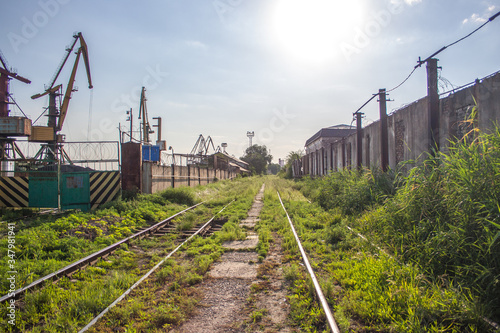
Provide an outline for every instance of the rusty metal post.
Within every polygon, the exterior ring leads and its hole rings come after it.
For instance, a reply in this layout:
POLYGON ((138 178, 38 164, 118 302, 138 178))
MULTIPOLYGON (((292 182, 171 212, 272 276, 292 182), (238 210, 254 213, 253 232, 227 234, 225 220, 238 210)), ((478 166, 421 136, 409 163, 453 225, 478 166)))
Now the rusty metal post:
POLYGON ((387 109, 386 89, 379 89, 379 103, 380 123, 381 145, 381 168, 384 173, 388 170, 389 160, 388 135, 387 109))
POLYGON ((192 186, 191 185, 191 177, 190 166, 188 163, 187 168, 188 183, 188 187, 192 186))
POLYGON ((427 69, 428 107, 428 111, 429 144, 429 149, 431 153, 435 150, 438 151, 439 149, 439 101, 438 84, 437 63, 438 59, 432 58, 427 61, 427 69))
POLYGON ((175 165, 173 162, 171 165, 171 187, 174 188, 175 188, 175 165))
POLYGON ((359 171, 362 169, 362 151, 363 153, 362 140, 363 133, 362 128, 362 117, 365 113, 357 112, 355 113, 356 117, 356 119, 357 133, 356 131, 357 137, 357 150, 356 148, 357 154, 357 167, 359 171))

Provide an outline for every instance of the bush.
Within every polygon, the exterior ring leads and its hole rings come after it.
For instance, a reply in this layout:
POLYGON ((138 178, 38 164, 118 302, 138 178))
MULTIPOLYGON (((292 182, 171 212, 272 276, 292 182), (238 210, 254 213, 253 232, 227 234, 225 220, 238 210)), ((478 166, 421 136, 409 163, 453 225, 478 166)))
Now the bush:
POLYGON ((189 188, 170 188, 160 193, 161 197, 170 202, 182 205, 192 206, 192 205, 196 204, 196 201, 193 194, 190 190, 189 188))
POLYGON ((381 203, 388 197, 392 196, 395 192, 394 181, 394 175, 392 172, 388 173, 383 173, 378 170, 365 170, 362 172, 347 170, 335 172, 323 178, 312 180, 307 180, 302 186, 298 186, 304 195, 319 203, 321 207, 327 210, 339 208, 343 214, 351 215, 360 213, 377 203, 381 203))

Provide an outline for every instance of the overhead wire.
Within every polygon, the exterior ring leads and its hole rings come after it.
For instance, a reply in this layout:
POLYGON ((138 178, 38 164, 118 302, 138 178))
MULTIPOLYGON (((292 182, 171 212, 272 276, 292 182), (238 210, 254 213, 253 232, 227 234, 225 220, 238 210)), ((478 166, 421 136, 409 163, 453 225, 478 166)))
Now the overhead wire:
MULTIPOLYGON (((468 38, 481 29, 489 23, 496 19, 500 15, 500 11, 499 11, 480 26, 465 36, 443 47, 424 60, 421 60, 419 57, 418 63, 412 70, 406 78, 399 84, 391 89, 387 90, 386 89, 386 93, 392 92, 400 87, 407 82, 414 73, 415 73, 416 69, 420 67, 429 60, 448 48, 468 38)), ((375 96, 379 96, 380 93, 376 93, 355 112, 354 114, 358 113, 362 109, 371 101, 372 101, 375 96)))

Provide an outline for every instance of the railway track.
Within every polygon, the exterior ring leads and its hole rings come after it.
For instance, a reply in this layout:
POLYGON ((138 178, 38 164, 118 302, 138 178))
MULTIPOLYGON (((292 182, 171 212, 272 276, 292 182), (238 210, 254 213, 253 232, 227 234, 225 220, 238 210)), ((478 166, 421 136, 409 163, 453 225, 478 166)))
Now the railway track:
POLYGON ((280 195, 279 190, 277 193, 281 205, 286 215, 291 229, 298 246, 305 266, 306 266, 307 270, 309 276, 313 282, 315 291, 318 299, 323 310, 325 314, 327 323, 330 329, 334 333, 341 333, 334 318, 330 308, 321 288, 319 283, 313 270, 310 264, 306 253, 302 245, 299 237, 296 231, 292 221, 284 205, 280 195))
MULTIPOLYGON (((122 244, 126 244, 135 239, 141 239, 148 236, 162 236, 172 231, 171 221, 177 217, 203 204, 203 202, 185 209, 149 227, 140 229, 140 231, 105 248, 89 255, 77 261, 39 279, 33 282, 28 285, 18 289, 5 295, 0 298, 0 303, 5 302, 11 299, 16 299, 23 295, 26 292, 42 286, 49 281, 58 281, 61 277, 70 276, 79 270, 96 263, 99 259, 104 259, 119 248, 122 244)), ((190 231, 185 231, 181 233, 182 238, 189 237, 190 231)), ((204 234, 210 230, 211 225, 205 227, 202 234, 204 234)))
POLYGON ((124 299, 127 295, 144 281, 162 265, 165 261, 171 257, 180 249, 184 246, 194 237, 198 235, 205 235, 212 230, 216 230, 217 227, 213 228, 216 217, 226 209, 229 205, 235 201, 235 199, 225 206, 216 214, 208 221, 201 226, 196 228, 197 230, 190 235, 179 245, 144 275, 112 303, 90 322, 83 328, 78 332, 81 333, 85 332, 95 324, 112 308, 124 299))
MULTIPOLYGON (((184 246, 185 246, 196 236, 208 235, 216 231, 220 230, 225 220, 217 220, 217 216, 226 209, 227 205, 207 222, 204 222, 197 227, 189 230, 179 230, 179 225, 171 223, 174 218, 188 211, 197 207, 203 203, 190 207, 164 220, 149 227, 140 229, 133 235, 125 239, 110 246, 111 247, 116 246, 115 250, 123 244, 128 242, 133 239, 150 238, 155 238, 165 236, 175 232, 179 238, 173 243, 169 243, 168 248, 169 253, 165 256, 166 252, 162 252, 162 260, 151 269, 152 264, 146 269, 142 265, 141 272, 134 276, 134 280, 131 280, 129 284, 123 288, 120 292, 128 288, 132 283, 134 284, 116 299, 116 295, 106 301, 106 304, 112 303, 94 318, 78 332, 85 332, 88 330, 100 331, 104 324, 108 323, 108 316, 113 316, 115 310, 119 312, 126 302, 122 302, 125 298, 129 299, 136 298, 140 293, 136 290, 131 296, 132 290, 137 289, 141 292, 144 288, 149 288, 150 281, 156 281, 156 271, 170 258, 184 246), (111 309, 119 304, 121 303, 117 308, 107 315, 111 309), (140 288, 137 287, 142 284, 140 288)), ((309 262, 308 255, 312 256, 310 260, 314 261, 314 253, 305 253, 304 248, 308 248, 304 238, 304 247, 302 246, 301 241, 294 227, 298 227, 299 233, 301 229, 299 219, 300 211, 294 226, 293 218, 295 213, 288 214, 286 207, 293 211, 295 207, 284 202, 278 190, 277 193, 281 207, 277 206, 277 200, 273 200, 276 209, 283 209, 288 220, 289 229, 291 230, 299 249, 304 265, 312 283, 315 291, 317 304, 322 308, 326 319, 323 323, 327 324, 331 332, 338 333, 340 330, 332 315, 332 311, 322 291, 316 276, 320 272, 314 272, 313 267, 309 262)), ((64 276, 68 276, 88 265, 94 264, 99 259, 93 254, 62 269, 73 268, 63 273, 58 271, 34 282, 45 279, 38 284, 39 287, 45 282, 52 281, 56 281, 64 276), (87 262, 80 262, 85 259, 87 262)), ((371 243, 369 239, 356 231, 355 229, 345 226, 353 234, 367 242, 371 243)), ((492 327, 498 330, 498 325, 486 318, 482 319, 492 327)), ((114 251, 104 253, 109 247, 97 252, 103 254, 100 258, 105 258, 114 251)), ((36 288, 37 285, 30 285, 23 288, 25 292, 30 289, 36 288)), ((81 322, 77 329, 80 329, 91 317, 89 316, 86 320, 81 322)), ((6 295, 0 299, 1 302, 11 299, 6 295)), ((382 252, 386 253, 375 244, 370 244, 375 248, 382 252)), ((23 294, 17 292, 21 290, 16 290, 15 298, 19 297, 23 294)), ((191 257, 188 256, 188 260, 194 261, 191 253, 191 257)), ((134 249, 138 243, 132 243, 134 249)), ((168 238, 169 242, 174 238, 168 238)), ((325 294, 329 295, 325 288, 325 294)), ((158 247, 154 250, 158 252, 158 247)), ((155 302, 160 299, 155 298, 155 302)), ((99 310, 105 306, 104 304, 99 310)))

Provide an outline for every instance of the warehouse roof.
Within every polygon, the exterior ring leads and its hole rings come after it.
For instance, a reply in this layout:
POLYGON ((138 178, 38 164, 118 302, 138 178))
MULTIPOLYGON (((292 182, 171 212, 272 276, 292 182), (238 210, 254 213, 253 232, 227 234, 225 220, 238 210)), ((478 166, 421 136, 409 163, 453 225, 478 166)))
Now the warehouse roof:
POLYGON ((306 141, 306 146, 308 146, 312 143, 320 138, 324 137, 325 138, 342 138, 356 132, 356 128, 354 126, 344 125, 335 125, 337 126, 333 126, 326 128, 324 128, 319 131, 314 135, 306 141))

